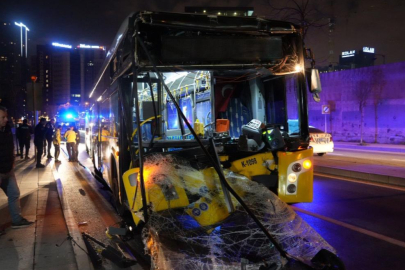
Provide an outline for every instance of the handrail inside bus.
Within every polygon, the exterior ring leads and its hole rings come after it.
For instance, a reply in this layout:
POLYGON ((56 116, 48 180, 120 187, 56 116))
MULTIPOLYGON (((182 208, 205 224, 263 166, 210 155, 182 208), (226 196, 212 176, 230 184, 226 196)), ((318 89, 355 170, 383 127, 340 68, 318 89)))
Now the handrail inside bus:
MULTIPOLYGON (((155 119, 155 116, 153 116, 143 121, 140 125, 141 126, 142 126, 147 122, 152 120, 155 119)), ((131 137, 132 141, 137 132, 138 128, 135 128, 133 132, 131 137)), ((160 118, 161 116, 162 115, 158 115, 157 118, 160 118)))

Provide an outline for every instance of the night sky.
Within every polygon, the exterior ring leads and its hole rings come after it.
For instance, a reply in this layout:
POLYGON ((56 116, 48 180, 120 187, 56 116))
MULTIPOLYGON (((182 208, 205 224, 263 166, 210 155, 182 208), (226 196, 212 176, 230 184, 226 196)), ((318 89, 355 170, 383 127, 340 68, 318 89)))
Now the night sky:
MULTIPOLYGON (((199 1, 151 0, 147 1, 125 0, 97 1, 91 0, 33 0, 1 0, 0 15, 0 20, 7 21, 21 21, 30 28, 29 37, 32 41, 29 45, 29 55, 35 54, 35 44, 44 44, 52 42, 57 42, 75 45, 81 43, 109 46, 123 20, 132 12, 142 10, 151 10, 183 12, 185 6, 243 6, 254 7, 256 15, 263 16, 270 14, 270 9, 265 0, 227 1, 199 1)), ((338 57, 342 51, 351 50, 358 50, 365 46, 374 47, 377 54, 385 54, 387 63, 405 61, 405 33, 403 24, 405 13, 405 1, 401 0, 311 0, 318 5, 314 7, 321 10, 325 17, 335 16, 336 25, 332 36, 333 42, 333 48, 328 44, 329 34, 328 27, 317 29, 310 29, 306 41, 307 46, 313 49, 319 65, 327 65, 329 52, 332 48, 334 55, 332 61, 338 61, 338 57)), ((271 1, 277 6, 289 0, 278 1, 271 1)), ((377 55, 376 64, 382 64, 382 57, 377 55)))

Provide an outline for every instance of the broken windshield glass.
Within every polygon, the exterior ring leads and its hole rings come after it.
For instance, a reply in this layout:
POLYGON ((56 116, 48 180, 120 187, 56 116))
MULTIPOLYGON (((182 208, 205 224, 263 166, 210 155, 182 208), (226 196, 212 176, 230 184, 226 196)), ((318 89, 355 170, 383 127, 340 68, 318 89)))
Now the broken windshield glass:
MULTIPOLYGON (((241 265, 247 269, 256 269, 265 262, 269 264, 274 263, 280 266, 284 264, 279 252, 236 200, 232 198, 235 208, 235 212, 229 213, 226 207, 219 179, 213 168, 207 168, 203 170, 194 169, 189 162, 173 155, 156 154, 147 157, 145 163, 145 184, 151 212, 149 220, 143 231, 143 240, 156 269, 241 269, 241 265)), ((229 183, 274 237, 289 254, 302 260, 309 261, 322 249, 337 253, 326 241, 285 203, 269 190, 241 175, 225 170, 224 174, 229 183)))

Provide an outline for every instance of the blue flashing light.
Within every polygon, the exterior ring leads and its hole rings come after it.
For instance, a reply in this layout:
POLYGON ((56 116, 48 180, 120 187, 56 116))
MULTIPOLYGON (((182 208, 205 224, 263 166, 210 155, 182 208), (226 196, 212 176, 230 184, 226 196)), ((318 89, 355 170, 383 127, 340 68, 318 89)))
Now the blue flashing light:
POLYGON ((73 115, 71 114, 67 114, 66 117, 68 119, 72 119, 73 117, 73 115))

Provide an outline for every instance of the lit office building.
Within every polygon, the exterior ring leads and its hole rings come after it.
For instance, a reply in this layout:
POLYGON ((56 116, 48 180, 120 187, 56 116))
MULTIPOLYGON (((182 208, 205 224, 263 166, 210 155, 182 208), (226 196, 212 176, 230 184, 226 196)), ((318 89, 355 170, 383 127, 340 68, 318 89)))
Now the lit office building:
POLYGON ((39 81, 43 86, 43 109, 47 114, 52 116, 56 114, 57 109, 61 105, 69 103, 75 107, 83 106, 87 100, 88 95, 105 57, 105 48, 101 46, 92 46, 81 44, 75 47, 71 45, 57 43, 53 43, 49 45, 38 45, 37 50, 37 72, 39 81))
POLYGON ((79 100, 82 104, 88 101, 88 97, 93 86, 104 61, 106 54, 105 47, 101 46, 88 45, 84 44, 81 44, 76 47, 79 51, 80 57, 80 71, 81 83, 80 87, 81 91, 80 94, 80 99, 74 99, 79 100))

